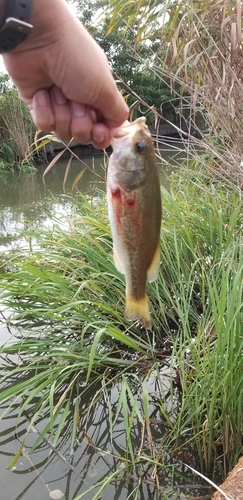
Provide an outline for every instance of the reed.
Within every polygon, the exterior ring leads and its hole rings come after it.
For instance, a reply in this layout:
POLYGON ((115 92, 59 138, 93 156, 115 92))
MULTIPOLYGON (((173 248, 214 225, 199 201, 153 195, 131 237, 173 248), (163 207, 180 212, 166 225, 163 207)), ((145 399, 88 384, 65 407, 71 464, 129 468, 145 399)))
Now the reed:
POLYGON ((29 145, 33 140, 35 132, 35 128, 32 121, 27 106, 19 99, 16 89, 10 88, 0 95, 0 137, 1 141, 0 152, 1 171, 3 172, 7 169, 13 169, 17 167, 23 170, 34 169, 30 162, 25 161, 26 153, 29 147, 29 145))

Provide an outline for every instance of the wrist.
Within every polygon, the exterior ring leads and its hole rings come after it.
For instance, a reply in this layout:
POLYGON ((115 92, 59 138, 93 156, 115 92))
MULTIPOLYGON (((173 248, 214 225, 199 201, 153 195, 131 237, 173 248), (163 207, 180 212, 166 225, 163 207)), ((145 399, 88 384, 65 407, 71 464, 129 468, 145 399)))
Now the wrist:
POLYGON ((30 21, 34 27, 33 31, 30 36, 26 42, 30 39, 34 39, 41 38, 41 39, 47 35, 50 36, 50 33, 54 35, 56 30, 65 20, 65 15, 66 11, 70 12, 69 11, 65 0, 33 0, 33 5, 31 17, 30 21))
MULTIPOLYGON (((33 27, 31 31, 15 48, 10 50, 10 53, 15 53, 45 46, 55 42, 63 35, 65 26, 68 22, 68 19, 72 16, 68 8, 65 0, 32 0, 32 6, 30 15, 28 21, 33 27)), ((0 0, 0 15, 2 19, 0 26, 3 26, 5 19, 3 19, 6 8, 6 3, 9 0, 0 0)), ((72 22, 73 24, 73 17, 72 22)))

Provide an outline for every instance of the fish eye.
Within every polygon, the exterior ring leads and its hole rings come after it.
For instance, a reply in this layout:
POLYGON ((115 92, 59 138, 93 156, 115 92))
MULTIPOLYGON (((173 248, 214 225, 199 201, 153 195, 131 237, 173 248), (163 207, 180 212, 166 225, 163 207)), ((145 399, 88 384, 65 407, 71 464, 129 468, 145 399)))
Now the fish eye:
POLYGON ((134 146, 135 150, 135 152, 140 153, 142 153, 144 151, 145 147, 145 146, 144 142, 140 141, 136 142, 134 146))

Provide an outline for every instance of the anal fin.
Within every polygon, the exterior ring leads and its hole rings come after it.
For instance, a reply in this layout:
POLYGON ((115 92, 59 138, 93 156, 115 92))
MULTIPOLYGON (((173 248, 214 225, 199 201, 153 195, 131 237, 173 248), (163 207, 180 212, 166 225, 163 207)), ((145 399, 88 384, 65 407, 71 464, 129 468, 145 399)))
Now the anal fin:
POLYGON ((150 282, 152 282, 156 280, 158 276, 160 264, 160 241, 159 241, 156 249, 151 263, 147 271, 147 280, 150 282))

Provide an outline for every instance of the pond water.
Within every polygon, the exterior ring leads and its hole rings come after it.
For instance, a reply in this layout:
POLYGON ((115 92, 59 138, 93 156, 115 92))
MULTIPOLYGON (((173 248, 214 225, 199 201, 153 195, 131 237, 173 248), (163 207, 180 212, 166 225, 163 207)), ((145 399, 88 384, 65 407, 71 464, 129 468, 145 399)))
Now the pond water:
MULTIPOLYGON (((17 422, 18 406, 14 405, 9 409, 7 404, 0 407, 0 414, 4 415, 0 422, 0 485, 2 498, 10 500, 47 500, 56 492, 55 498, 63 498, 73 500, 85 491, 84 499, 92 500, 97 490, 86 492, 95 483, 105 478, 117 469, 121 469, 119 479, 114 479, 105 490, 105 497, 109 500, 124 500, 129 498, 141 500, 158 499, 170 498, 174 500, 178 498, 182 499, 207 495, 209 491, 206 484, 175 460, 173 465, 178 474, 173 473, 173 466, 170 474, 163 478, 163 493, 157 491, 154 481, 144 476, 146 467, 138 470, 136 478, 122 474, 121 452, 125 447, 122 419, 118 420, 114 432, 114 440, 111 444, 108 424, 109 418, 106 402, 101 400, 92 409, 88 423, 81 421, 80 428, 86 425, 86 439, 77 438, 73 451, 69 446, 69 438, 72 431, 68 425, 64 428, 57 450, 53 450, 48 440, 43 440, 37 450, 32 455, 28 453, 37 436, 45 426, 46 420, 41 416, 29 433, 21 456, 11 471, 7 467, 19 449, 24 435, 30 423, 27 411, 17 422), (144 477, 138 490, 135 492, 138 476, 144 477)), ((17 174, 9 175, 0 180, 0 252, 7 252, 12 249, 25 246, 26 240, 21 234, 22 230, 37 224, 47 226, 51 225, 54 216, 65 226, 67 218, 72 212, 72 198, 76 194, 72 190, 73 183, 85 165, 78 160, 73 160, 72 166, 66 185, 67 197, 63 192, 63 181, 68 159, 61 159, 45 177, 46 187, 41 179, 46 165, 40 165, 34 174, 17 174)), ((86 164, 86 170, 78 185, 79 189, 87 193, 96 189, 105 189, 105 172, 103 155, 82 159, 86 164)), ((180 165, 181 158, 185 157, 187 153, 180 149, 176 143, 166 143, 163 148, 164 163, 160 165, 161 182, 169 186, 169 176, 172 169, 180 165)), ((163 441, 166 430, 158 414, 158 410, 154 407, 153 439, 158 443, 163 441)), ((169 375, 166 365, 163 369, 163 396, 165 404, 170 404, 169 391, 169 375)), ((11 339, 15 332, 8 329, 4 323, 4 316, 0 328, 0 338, 2 344, 11 339)), ((149 394, 154 395, 156 373, 152 372, 147 384, 149 394)), ((139 445, 142 430, 139 423, 132 437, 133 441, 139 445)), ((111 397, 115 406, 120 389, 114 386, 111 397)), ((86 403, 90 402, 99 387, 94 386, 89 392, 86 403)), ((1 374, 8 360, 1 360, 1 374)), ((97 499, 105 498, 101 495, 97 499)))

